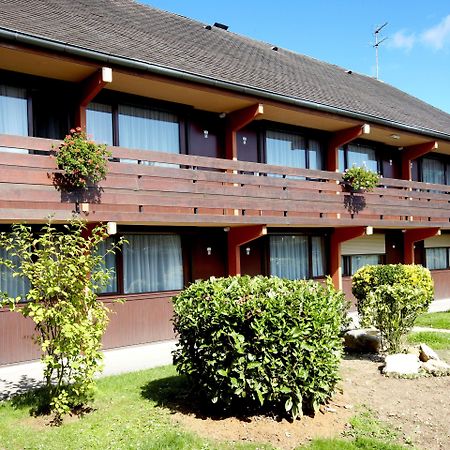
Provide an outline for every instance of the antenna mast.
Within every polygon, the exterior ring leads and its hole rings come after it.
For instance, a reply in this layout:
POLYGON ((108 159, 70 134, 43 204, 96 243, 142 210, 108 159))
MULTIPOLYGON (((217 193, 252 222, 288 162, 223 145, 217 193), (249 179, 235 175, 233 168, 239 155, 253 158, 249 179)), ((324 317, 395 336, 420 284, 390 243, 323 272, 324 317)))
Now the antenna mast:
POLYGON ((381 41, 378 40, 380 31, 386 26, 388 25, 388 22, 385 22, 384 24, 376 28, 374 32, 375 40, 375 44, 372 46, 375 48, 376 56, 376 78, 378 81, 379 77, 379 62, 378 49, 379 45, 385 41, 389 37, 386 37, 380 40, 381 41))

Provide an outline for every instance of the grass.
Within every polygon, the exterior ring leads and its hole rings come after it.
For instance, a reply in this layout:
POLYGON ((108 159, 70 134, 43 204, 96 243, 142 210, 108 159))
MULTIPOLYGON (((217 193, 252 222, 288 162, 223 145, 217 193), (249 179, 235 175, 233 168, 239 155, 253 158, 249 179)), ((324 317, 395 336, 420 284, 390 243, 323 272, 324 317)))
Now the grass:
MULTIPOLYGON (((178 389, 184 380, 177 375, 173 366, 105 378, 98 381, 98 390, 94 407, 95 411, 80 418, 70 418, 60 427, 46 426, 44 418, 35 419, 30 417, 29 410, 32 405, 32 396, 26 396, 21 402, 0 402, 0 449, 41 449, 45 450, 78 449, 150 449, 154 450, 231 449, 255 450, 257 445, 216 444, 212 446, 211 442, 185 430, 170 421, 170 410, 158 406, 165 396, 178 389)), ((272 448, 259 445, 261 449, 272 448)))
MULTIPOLYGON (((45 417, 30 417, 30 410, 36 402, 36 395, 26 394, 10 401, 0 402, 0 449, 42 449, 48 450, 95 449, 212 450, 240 449, 245 450, 267 450, 275 448, 268 444, 221 442, 205 439, 183 428, 170 420, 171 410, 165 406, 169 400, 171 405, 186 406, 187 385, 183 377, 177 375, 173 366, 159 368, 100 379, 93 412, 79 418, 69 418, 59 427, 48 426, 49 419, 45 417)), ((370 414, 363 413, 352 420, 352 429, 348 434, 346 439, 315 440, 306 448, 315 450, 326 449, 350 449, 394 450, 403 448, 386 442, 396 440, 396 434, 389 428, 381 424, 370 414)))
POLYGON ((434 328, 443 329, 450 329, 450 311, 445 312, 428 313, 421 316, 417 319, 415 325, 417 326, 434 328))
POLYGON ((398 431, 387 424, 380 422, 369 409, 365 410, 351 419, 351 429, 344 434, 352 440, 336 439, 319 439, 312 442, 306 449, 311 450, 359 450, 404 450, 409 447, 394 443, 400 440, 398 431))
POLYGON ((450 350, 450 333, 440 332, 430 332, 414 332, 410 333, 407 337, 408 343, 413 344, 425 343, 426 344, 435 350, 450 350))

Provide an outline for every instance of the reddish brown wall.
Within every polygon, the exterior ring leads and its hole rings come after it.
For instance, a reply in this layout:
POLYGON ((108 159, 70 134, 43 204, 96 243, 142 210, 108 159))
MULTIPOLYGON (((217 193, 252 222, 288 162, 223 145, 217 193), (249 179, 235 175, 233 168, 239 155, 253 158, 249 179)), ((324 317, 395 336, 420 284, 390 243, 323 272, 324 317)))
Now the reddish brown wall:
POLYGON ((5 309, 0 309, 0 365, 10 363, 30 360, 39 358, 40 353, 36 345, 32 342, 31 337, 34 331, 34 324, 31 319, 26 319, 17 312, 11 312, 5 309))
MULTIPOLYGON (((110 321, 103 341, 105 349, 170 339, 174 338, 171 319, 173 314, 171 299, 177 292, 166 292, 162 293, 151 293, 126 296, 127 300, 124 304, 112 303, 112 299, 105 299, 105 303, 115 312, 110 317, 110 321)), ((0 365, 38 359, 40 354, 37 347, 30 338, 33 333, 34 327, 32 320, 23 318, 20 314, 6 310, 0 310, 0 365)))
POLYGON ((433 270, 431 272, 435 287, 435 299, 440 300, 438 299, 450 298, 450 270, 433 270))
POLYGON ((111 314, 108 328, 103 341, 105 349, 170 339, 174 338, 171 320, 173 313, 171 298, 178 292, 167 292, 163 293, 151 293, 126 296, 127 301, 123 304, 106 302, 108 306, 116 313, 111 314))

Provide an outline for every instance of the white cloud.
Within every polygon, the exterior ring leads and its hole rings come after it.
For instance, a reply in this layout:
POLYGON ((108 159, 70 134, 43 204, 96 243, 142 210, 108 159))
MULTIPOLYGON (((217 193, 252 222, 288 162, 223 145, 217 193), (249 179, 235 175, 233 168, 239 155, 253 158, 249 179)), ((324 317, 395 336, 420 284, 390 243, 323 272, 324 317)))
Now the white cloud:
POLYGON ((408 51, 410 51, 414 45, 416 41, 416 37, 413 33, 407 34, 404 30, 400 30, 393 35, 389 40, 388 43, 390 47, 401 49, 408 51))
POLYGON ((436 50, 442 49, 446 44, 450 42, 450 15, 447 15, 440 23, 426 30, 422 33, 420 37, 422 42, 427 45, 430 46, 436 50))

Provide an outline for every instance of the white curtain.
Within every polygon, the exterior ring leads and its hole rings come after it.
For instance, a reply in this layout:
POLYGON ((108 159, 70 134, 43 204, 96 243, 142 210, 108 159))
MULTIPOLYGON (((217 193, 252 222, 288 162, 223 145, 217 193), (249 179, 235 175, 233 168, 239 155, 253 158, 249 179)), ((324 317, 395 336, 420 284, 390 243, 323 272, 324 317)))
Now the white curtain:
POLYGON ((113 133, 112 110, 112 106, 98 103, 90 103, 86 111, 87 130, 87 134, 92 137, 93 140, 99 143, 106 144, 112 146, 113 144, 113 133))
POLYGON ((447 258, 448 248, 426 248, 426 267, 431 270, 440 269, 447 269, 447 258))
POLYGON ((376 172, 378 171, 378 167, 377 162, 375 149, 367 146, 359 145, 349 144, 347 148, 347 165, 349 169, 353 166, 361 167, 365 167, 370 170, 376 172))
MULTIPOLYGON (((5 134, 27 136, 28 134, 28 119, 27 106, 26 89, 3 85, 0 84, 0 134, 5 134)), ((23 153, 28 153, 28 150, 5 147, 0 147, 0 151, 4 152, 23 153)))
POLYGON ((302 136, 274 131, 267 131, 266 138, 266 162, 269 164, 289 167, 302 168, 306 168, 306 157, 305 140, 302 136))
POLYGON ((129 243, 124 246, 123 254, 124 266, 124 293, 133 293, 163 291, 181 289, 183 286, 183 268, 182 263, 181 240, 179 235, 129 235, 125 237, 129 243))
POLYGON ((423 158, 422 163, 422 181, 435 184, 445 184, 445 168, 444 163, 436 159, 430 158, 423 158))
POLYGON ((116 255, 113 253, 106 253, 114 244, 114 238, 107 238, 107 240, 100 242, 97 248, 95 253, 98 255, 104 255, 103 264, 106 269, 113 269, 112 275, 110 281, 107 286, 103 287, 98 293, 110 293, 117 292, 117 284, 116 255))
MULTIPOLYGON (((10 269, 2 264, 0 266, 0 291, 5 292, 11 297, 17 298, 19 295, 23 300, 29 290, 29 280, 19 277, 13 277, 11 269, 10 269)), ((4 259, 12 261, 16 266, 19 262, 18 258, 10 256, 6 250, 0 247, 0 259, 4 259)))
POLYGON ((166 112, 139 107, 124 105, 119 105, 119 137, 120 145, 126 147, 173 153, 179 153, 179 123, 176 115, 166 112))
POLYGON ((276 276, 283 278, 294 279, 305 279, 309 276, 308 271, 309 262, 308 245, 308 236, 270 236, 270 274, 276 276))
POLYGON ((308 144, 309 167, 311 169, 319 170, 323 169, 322 152, 321 145, 319 141, 313 139, 309 139, 308 144))
POLYGON ((312 276, 315 277, 323 276, 325 272, 324 263, 324 241, 323 237, 318 236, 314 236, 311 238, 312 250, 311 248, 312 256, 312 276))

